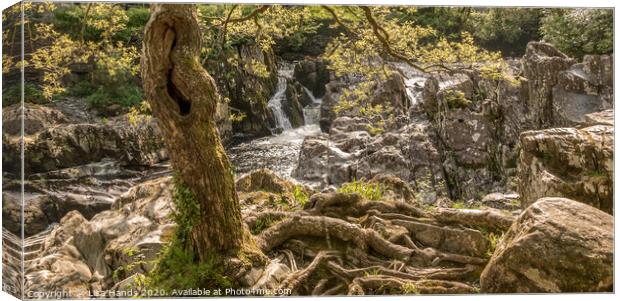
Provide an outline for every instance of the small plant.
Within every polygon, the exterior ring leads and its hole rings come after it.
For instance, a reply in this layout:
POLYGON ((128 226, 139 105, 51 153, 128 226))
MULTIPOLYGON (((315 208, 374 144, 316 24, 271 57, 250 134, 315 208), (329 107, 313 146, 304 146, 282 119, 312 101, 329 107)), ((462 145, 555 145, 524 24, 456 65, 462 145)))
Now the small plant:
POLYGON ((244 120, 247 116, 244 112, 239 112, 241 113, 231 113, 229 116, 229 120, 233 123, 238 123, 244 120))
POLYGON ((302 207, 306 204, 309 198, 309 196, 304 191, 302 186, 300 185, 295 185, 293 191, 293 195, 296 202, 302 207))
POLYGON ((464 92, 456 90, 451 89, 445 91, 444 99, 446 100, 447 104, 450 109, 460 108, 464 108, 468 107, 471 103, 471 100, 467 99, 465 96, 464 92))
POLYGON ((496 249, 498 243, 500 239, 503 235, 503 233, 499 235, 496 234, 492 232, 489 232, 487 236, 489 242, 489 246, 485 254, 486 257, 489 258, 492 256, 496 249))
POLYGON ((415 284, 416 283, 410 282, 405 282, 401 287, 403 294, 413 294, 418 295, 421 293, 415 284))
POLYGON ((264 218, 260 218, 256 221, 255 225, 251 230, 252 235, 256 235, 260 233, 264 230, 270 227, 281 220, 277 219, 274 219, 268 216, 264 218))
POLYGON ((366 181, 359 181, 355 179, 353 182, 346 183, 341 186, 338 190, 338 192, 345 193, 355 193, 359 194, 365 198, 369 200, 380 200, 383 195, 379 183, 370 183, 366 181))
POLYGON ((376 276, 381 275, 381 273, 380 269, 376 268, 373 268, 365 272, 365 276, 376 276))
POLYGON ((287 195, 281 193, 276 196, 275 198, 272 194, 269 198, 270 204, 273 206, 278 206, 283 208, 284 209, 288 209, 289 207, 289 200, 287 196, 287 195))
POLYGON ((600 169, 593 169, 595 170, 591 170, 586 173, 586 176, 593 178, 605 178, 608 176, 606 172, 604 170, 600 169))
POLYGON ((465 209, 466 207, 464 202, 462 201, 459 201, 452 203, 451 208, 458 209, 465 209))

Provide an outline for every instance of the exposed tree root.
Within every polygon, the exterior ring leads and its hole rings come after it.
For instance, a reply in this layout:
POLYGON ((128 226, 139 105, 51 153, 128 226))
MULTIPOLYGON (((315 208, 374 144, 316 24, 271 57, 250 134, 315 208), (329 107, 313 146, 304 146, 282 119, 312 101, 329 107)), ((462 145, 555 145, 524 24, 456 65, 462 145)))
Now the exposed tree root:
POLYGON ((393 202, 370 202, 355 194, 315 194, 301 212, 284 212, 270 211, 247 216, 243 219, 251 227, 256 226, 259 220, 276 220, 254 237, 258 247, 266 254, 280 253, 284 255, 292 273, 276 286, 282 289, 289 289, 292 294, 332 295, 341 294, 439 294, 444 293, 455 294, 476 292, 477 280, 482 269, 488 260, 482 257, 488 246, 488 238, 479 229, 487 229, 491 231, 504 231, 512 219, 496 211, 442 209, 429 213, 408 204, 393 202))
POLYGON ((357 225, 338 219, 329 217, 309 216, 304 216, 298 215, 276 224, 258 235, 256 239, 259 247, 264 252, 268 252, 279 246, 287 240, 294 237, 305 236, 325 237, 327 241, 332 237, 346 242, 350 242, 360 249, 365 250, 371 248, 378 253, 389 258, 395 258, 403 260, 407 260, 411 257, 413 250, 392 243, 383 238, 375 231, 371 229, 364 229, 357 225))
POLYGON ((433 213, 433 217, 439 222, 464 225, 474 227, 486 228, 492 230, 496 230, 502 232, 508 230, 514 221, 515 217, 502 213, 501 211, 490 209, 481 210, 475 209, 464 209, 442 208, 438 208, 436 212, 433 213))
POLYGON ((400 213, 415 217, 423 217, 428 215, 422 210, 404 202, 389 202, 367 201, 361 196, 357 194, 327 193, 320 193, 312 196, 309 201, 304 207, 307 211, 317 215, 323 215, 333 217, 359 217, 365 215, 369 211, 373 209, 384 213, 400 213))

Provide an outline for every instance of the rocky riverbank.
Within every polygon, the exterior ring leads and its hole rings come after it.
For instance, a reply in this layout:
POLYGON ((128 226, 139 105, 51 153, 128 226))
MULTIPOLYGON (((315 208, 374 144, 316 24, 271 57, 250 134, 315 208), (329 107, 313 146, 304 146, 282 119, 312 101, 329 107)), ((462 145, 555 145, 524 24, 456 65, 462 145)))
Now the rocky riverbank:
MULTIPOLYGON (((242 285, 253 288, 289 288, 293 294, 311 295, 404 293, 557 292, 612 291, 613 225, 613 117, 612 56, 587 56, 579 63, 546 44, 531 42, 523 59, 508 61, 514 81, 485 79, 478 75, 421 74, 402 64, 393 64, 394 72, 375 88, 368 102, 389 104, 396 116, 380 131, 375 130, 375 121, 354 111, 338 114, 334 111, 345 88, 355 82, 330 73, 323 62, 314 58, 285 64, 270 63, 272 97, 260 106, 250 108, 256 115, 234 128, 224 122, 230 140, 227 150, 235 171, 244 220, 271 261, 265 269, 247 268, 242 285), (582 263, 566 274, 564 266, 553 261, 582 263), (320 223, 331 225, 327 239, 320 223), (569 234, 567 239, 557 238, 558 231, 569 234), (319 268, 325 277, 313 277, 319 268), (248 140, 248 136, 268 136, 248 140)), ((128 114, 103 120, 91 114, 75 98, 45 105, 27 104, 24 109, 25 201, 26 288, 32 291, 73 290, 71 297, 86 297, 89 291, 141 289, 140 279, 153 268, 155 256, 168 242, 176 226, 169 213, 173 212, 171 172, 155 120, 128 114)), ((21 107, 15 105, 3 108, 3 237, 6 256, 15 256, 20 244, 19 136, 21 107)), ((248 50, 249 55, 272 63, 272 57, 248 50)), ((19 271, 19 266, 5 266, 5 271, 19 271)))

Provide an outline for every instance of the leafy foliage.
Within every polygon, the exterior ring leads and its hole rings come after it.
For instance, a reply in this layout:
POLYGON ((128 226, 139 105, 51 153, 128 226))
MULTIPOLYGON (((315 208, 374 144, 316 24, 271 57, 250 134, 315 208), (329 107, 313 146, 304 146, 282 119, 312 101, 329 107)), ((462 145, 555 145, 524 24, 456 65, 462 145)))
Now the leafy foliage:
POLYGON ((585 54, 607 54, 613 52, 613 10, 609 9, 548 9, 542 19, 541 30, 544 40, 556 46, 561 51, 574 57, 580 58, 585 54))
POLYGON ((419 295, 420 293, 419 288, 412 282, 405 282, 402 286, 403 295, 404 294, 410 294, 419 295))
POLYGON ((467 26, 472 33, 477 42, 483 47, 490 50, 499 50, 505 55, 516 56, 521 55, 525 52, 526 45, 529 41, 540 40, 539 28, 541 19, 543 15, 543 10, 538 8, 488 8, 490 9, 473 10, 469 19, 467 26))
MULTIPOLYGON (((128 36, 141 36, 143 23, 149 17, 144 15, 145 8, 124 9, 122 5, 103 3, 73 4, 56 4, 45 2, 41 3, 28 3, 25 7, 25 18, 29 20, 30 43, 41 47, 35 47, 23 63, 41 74, 41 94, 49 102, 57 95, 68 93, 77 96, 86 97, 91 106, 102 107, 114 104, 129 106, 139 103, 142 98, 141 88, 137 80, 139 65, 139 53, 137 45, 125 43, 128 36), (87 79, 76 82, 66 82, 67 77, 76 66, 92 66, 92 71, 88 72, 87 79), (51 22, 38 21, 47 15, 52 15, 51 22)), ((18 67, 9 64, 15 60, 9 57, 3 57, 3 62, 10 63, 4 68, 18 67)))
POLYGON ((372 125, 369 131, 373 134, 378 134, 394 120, 393 109, 387 104, 369 104, 369 100, 378 86, 389 79, 394 70, 389 63, 393 61, 401 61, 420 71, 429 73, 440 72, 457 73, 486 68, 485 76, 496 78, 509 77, 507 70, 508 66, 504 63, 500 52, 490 52, 475 45, 473 36, 466 32, 460 32, 458 38, 443 36, 430 26, 417 25, 413 17, 418 11, 413 8, 395 8, 396 14, 390 7, 327 7, 333 16, 336 25, 345 28, 345 32, 330 43, 324 57, 329 62, 329 66, 336 76, 354 78, 358 83, 344 90, 334 111, 339 115, 353 112, 368 119, 372 125), (428 43, 429 39, 436 42, 428 43))
MULTIPOLYGON (((24 89, 24 102, 33 103, 43 103, 45 100, 43 96, 42 92, 39 87, 31 83, 24 83, 23 87, 24 89)), ((12 85, 2 92, 2 103, 3 107, 18 103, 21 101, 21 85, 12 85)))

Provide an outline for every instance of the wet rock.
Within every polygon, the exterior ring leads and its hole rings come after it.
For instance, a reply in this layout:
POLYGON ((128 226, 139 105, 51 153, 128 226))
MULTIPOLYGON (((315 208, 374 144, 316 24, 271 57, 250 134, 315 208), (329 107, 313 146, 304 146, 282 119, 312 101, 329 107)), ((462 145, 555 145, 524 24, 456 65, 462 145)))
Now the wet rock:
POLYGON ((549 293, 572 292, 613 292, 613 252, 614 246, 613 217, 595 208, 568 199, 558 198, 544 198, 535 202, 523 212, 502 239, 481 276, 481 291, 487 293, 549 293))
POLYGON ((486 164, 489 159, 489 155, 486 149, 492 144, 491 126, 488 120, 483 114, 464 109, 459 109, 446 112, 444 122, 440 136, 447 150, 452 153, 458 165, 470 167, 480 167, 486 164))
POLYGON ((389 75, 387 79, 378 85, 371 100, 371 105, 381 105, 385 107, 393 109, 395 114, 404 113, 408 111, 410 105, 403 76, 399 72, 394 72, 389 75))
POLYGON ((428 121, 425 121, 410 125, 405 128, 404 132, 408 133, 408 139, 404 139, 409 146, 405 148, 406 154, 410 161, 411 178, 413 187, 418 195, 418 200, 428 204, 434 203, 439 196, 448 196, 448 190, 444 176, 441 156, 437 147, 437 143, 438 139, 435 134, 428 121))
MULTIPOLYGON (((329 138, 334 142, 334 146, 338 147, 341 150, 348 153, 355 153, 364 149, 368 146, 368 144, 372 139, 370 135, 367 131, 358 131, 340 132, 339 130, 337 134, 332 134, 329 138)), ((332 131, 336 132, 333 127, 332 131)))
POLYGON ((522 207, 525 208, 541 197, 564 197, 593 206, 611 214, 613 210, 613 155, 614 131, 613 127, 605 125, 596 125, 582 129, 570 128, 558 128, 536 131, 524 132, 521 137, 522 150, 519 161, 519 193, 521 197, 522 207))
MULTIPOLYGON (((490 118, 486 108, 493 105, 480 99, 484 91, 491 90, 491 83, 480 80, 475 74, 470 76, 465 74, 453 75, 439 74, 427 79, 422 94, 422 106, 429 119, 429 128, 424 132, 434 132, 426 135, 428 153, 435 163, 419 172, 422 183, 430 183, 434 186, 445 186, 450 197, 456 199, 470 199, 475 197, 482 191, 488 191, 499 183, 499 168, 494 168, 496 159, 494 151, 499 143, 495 134, 498 125, 491 123, 497 118, 490 118), (437 185, 436 183, 443 180, 445 185, 437 185), (432 154, 436 151, 437 155, 432 154)), ((421 198, 429 202, 437 198, 431 194, 421 198)), ((500 107, 495 104, 495 110, 499 111, 500 107)), ((412 160, 418 160, 412 154, 412 160)), ((491 91, 495 92, 496 84, 491 91)))
POLYGON ((318 134, 320 135, 306 137, 303 142, 300 150, 298 163, 293 172, 293 177, 304 180, 321 182, 325 181, 328 171, 328 157, 330 150, 328 143, 328 134, 318 134))
POLYGON ((390 174, 403 179, 409 180, 411 176, 411 172, 408 161, 399 148, 390 145, 384 147, 380 150, 369 154, 362 157, 357 165, 356 176, 359 179, 365 178, 370 179, 379 174, 390 174))
POLYGON ((304 91, 299 89, 292 83, 288 83, 286 89, 286 96, 283 102, 282 108, 293 128, 296 128, 305 124, 304 116, 303 111, 304 104, 302 102, 307 98, 304 91))
POLYGON ((588 55, 584 57, 584 61, 570 67, 570 69, 560 72, 557 78, 557 83, 553 88, 553 114, 555 126, 577 126, 585 121, 584 116, 587 114, 613 108, 613 60, 611 56, 588 55))
POLYGON ((338 104, 340 96, 343 90, 351 84, 341 80, 331 80, 325 87, 326 91, 320 106, 320 116, 319 123, 320 127, 323 132, 328 132, 330 129, 332 121, 338 117, 334 111, 334 107, 338 104))
MULTIPOLYGON (((114 201, 131 187, 147 178, 169 173, 169 169, 164 165, 151 168, 147 170, 132 170, 121 167, 118 162, 110 160, 103 161, 44 173, 30 174, 24 183, 24 231, 27 237, 38 233, 59 222, 64 215, 73 210, 77 211, 88 219, 101 211, 108 210, 114 201)), ((5 178, 3 185, 3 197, 6 201, 3 210, 3 221, 8 230, 17 233, 21 233, 20 204, 21 186, 19 181, 5 178)))
MULTIPOLYGON (((23 220, 23 228, 25 236, 31 236, 47 229, 51 224, 59 222, 63 216, 69 212, 75 210, 80 212, 88 218, 92 217, 97 213, 110 208, 111 202, 103 198, 75 198, 70 195, 64 198, 61 198, 47 194, 41 193, 32 193, 26 192, 24 197, 23 220)), ((22 224, 21 215, 22 204, 19 192, 9 191, 4 191, 2 195, 3 199, 3 226, 8 230, 16 234, 21 233, 22 224)))
POLYGON ((553 87, 558 83, 560 72, 569 68, 576 62, 555 48, 551 44, 540 42, 530 42, 527 46, 525 54, 522 59, 523 65, 523 74, 528 79, 529 97, 527 101, 527 106, 529 109, 528 119, 533 123, 535 129, 545 128, 554 125, 553 87))
MULTIPOLYGON (((235 63, 224 63, 227 58, 207 61, 207 68, 214 77, 221 94, 229 100, 228 105, 235 113, 243 113, 246 117, 239 122, 232 123, 233 132, 257 137, 271 135, 270 128, 274 126, 274 119, 270 110, 267 106, 268 101, 275 91, 278 80, 278 68, 274 52, 270 49, 265 50, 254 42, 239 44, 238 51, 234 51, 235 63), (258 62, 264 64, 267 72, 266 76, 260 75, 250 72, 248 66, 258 62)), ((231 122, 227 119, 221 119, 221 123, 231 122)))
POLYGON ((459 103, 455 96, 455 92, 460 92, 465 100, 471 100, 474 95, 474 82, 465 74, 449 75, 443 74, 438 74, 438 75, 430 77, 425 81, 422 93, 422 104, 425 112, 430 115, 433 116, 439 112, 444 111, 450 108, 466 107, 467 103, 459 103))
POLYGON ((360 117, 355 117, 343 116, 335 119, 332 123, 329 132, 331 134, 336 134, 345 132, 360 131, 367 131, 370 125, 369 121, 365 119, 360 117))
POLYGON ((330 74, 326 64, 323 60, 317 59, 306 59, 295 64, 294 73, 294 77, 297 81, 310 90, 315 97, 322 98, 326 91, 325 86, 330 80, 330 74))

